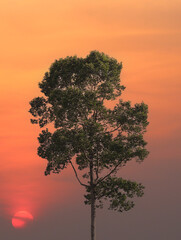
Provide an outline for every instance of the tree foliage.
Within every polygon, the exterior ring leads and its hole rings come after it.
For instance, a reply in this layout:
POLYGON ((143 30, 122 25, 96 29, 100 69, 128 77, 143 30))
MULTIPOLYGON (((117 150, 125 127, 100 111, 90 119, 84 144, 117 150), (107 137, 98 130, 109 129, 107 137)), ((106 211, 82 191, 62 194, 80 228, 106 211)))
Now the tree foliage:
POLYGON ((117 210, 121 212, 132 208, 135 205, 131 199, 135 196, 142 196, 144 187, 140 184, 116 176, 117 171, 133 158, 141 162, 148 154, 146 147, 146 141, 142 138, 148 124, 147 118, 148 112, 147 104, 142 103, 133 105, 128 101, 124 101, 119 98, 119 102, 111 109, 105 106, 105 101, 110 101, 115 99, 120 96, 125 87, 120 84, 120 76, 122 65, 117 60, 97 51, 93 51, 85 58, 79 58, 75 56, 58 59, 52 64, 48 72, 46 72, 43 79, 39 84, 43 96, 33 99, 30 103, 31 107, 29 111, 33 117, 30 121, 34 124, 38 124, 42 128, 52 122, 54 126, 54 132, 51 132, 47 129, 42 130, 38 138, 39 142, 38 155, 48 161, 45 174, 58 173, 69 165, 71 165, 80 184, 85 187, 86 192, 85 197, 85 203, 90 205, 92 200, 95 200, 96 207, 103 207, 103 200, 108 200, 110 204, 109 209, 117 210))

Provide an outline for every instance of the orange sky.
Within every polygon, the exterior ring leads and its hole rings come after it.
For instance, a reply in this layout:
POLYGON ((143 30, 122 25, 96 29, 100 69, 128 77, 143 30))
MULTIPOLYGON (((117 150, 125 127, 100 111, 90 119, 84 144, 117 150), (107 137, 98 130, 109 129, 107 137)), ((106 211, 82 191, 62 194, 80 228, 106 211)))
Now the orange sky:
POLYGON ((30 124, 28 111, 29 107, 29 101, 40 94, 37 83, 42 80, 44 73, 55 59, 72 55, 85 56, 92 50, 99 50, 123 62, 122 81, 126 88, 122 99, 129 99, 134 103, 143 101, 149 105, 149 117, 150 125, 148 129, 147 138, 149 142, 149 147, 152 151, 149 159, 153 164, 162 164, 164 157, 177 159, 180 155, 178 142, 181 136, 181 129, 180 125, 181 117, 180 109, 181 105, 181 56, 181 0, 165 0, 94 0, 90 1, 82 0, 23 0, 2 0, 0 10, 0 27, 1 31, 0 58, 0 159, 0 212, 9 217, 22 207, 27 208, 37 215, 45 209, 51 201, 58 202, 57 198, 65 202, 71 194, 71 191, 75 192, 78 186, 71 182, 73 178, 69 172, 64 174, 64 177, 56 176, 44 177, 43 173, 47 162, 38 158, 36 154, 37 143, 36 138, 39 132, 38 128, 30 124), (67 188, 64 198, 56 189, 65 190, 67 188), (159 148, 154 147, 156 143, 159 148))

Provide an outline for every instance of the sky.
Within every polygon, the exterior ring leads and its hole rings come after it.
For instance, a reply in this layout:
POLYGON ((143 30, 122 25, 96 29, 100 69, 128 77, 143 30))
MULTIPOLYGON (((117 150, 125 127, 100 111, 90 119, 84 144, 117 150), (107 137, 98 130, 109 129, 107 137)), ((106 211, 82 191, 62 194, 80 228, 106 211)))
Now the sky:
POLYGON ((40 131, 39 127, 30 124, 29 103, 31 99, 40 95, 38 84, 54 60, 74 55, 85 57, 91 50, 97 50, 105 53, 123 63, 123 69, 121 75, 121 83, 127 87, 122 96, 122 100, 130 100, 133 104, 144 101, 149 107, 149 125, 145 138, 148 142, 149 156, 143 163, 138 164, 134 160, 121 170, 120 175, 124 178, 141 182, 145 187, 145 193, 143 197, 135 200, 136 204, 133 210, 123 213, 111 212, 105 208, 97 211, 96 226, 97 240, 123 239, 130 240, 150 240, 157 239, 161 240, 180 239, 181 235, 180 231, 181 199, 180 185, 181 153, 180 147, 181 143, 181 97, 180 93, 181 87, 181 0, 159 0, 155 1, 147 0, 94 0, 90 1, 82 0, 25 0, 1 0, 0 15, 1 42, 0 47, 0 188, 0 238, 8 240, 41 240, 59 239, 68 240, 76 239, 80 240, 89 239, 90 231, 90 208, 84 205, 83 190, 76 181, 71 168, 57 175, 43 176, 47 161, 37 156, 37 137, 40 131), (30 225, 25 228, 19 229, 14 229, 11 222, 13 215, 22 210, 30 212, 34 219, 30 225))

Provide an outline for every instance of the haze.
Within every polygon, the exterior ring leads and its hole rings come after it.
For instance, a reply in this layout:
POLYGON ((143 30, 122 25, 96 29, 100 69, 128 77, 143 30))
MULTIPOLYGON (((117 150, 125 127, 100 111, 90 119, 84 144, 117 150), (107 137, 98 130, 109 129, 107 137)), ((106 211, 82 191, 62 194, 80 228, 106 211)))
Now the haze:
POLYGON ((0 25, 1 32, 0 57, 0 197, 0 237, 7 240, 16 239, 21 240, 25 239, 30 240, 89 239, 89 208, 84 205, 83 191, 74 178, 73 172, 69 169, 59 175, 44 176, 46 161, 37 157, 36 150, 38 145, 37 138, 39 131, 38 127, 30 124, 29 101, 40 94, 38 83, 53 61, 60 58, 75 55, 83 58, 92 50, 101 51, 123 62, 123 69, 121 77, 122 84, 127 87, 122 96, 123 100, 130 100, 134 103, 143 101, 149 105, 149 120, 150 124, 146 136, 150 153, 149 157, 141 164, 132 162, 119 173, 123 177, 140 182, 146 187, 145 194, 141 199, 137 199, 135 209, 123 214, 109 211, 105 208, 97 212, 97 239, 155 240, 180 239, 180 203, 181 199, 180 186, 181 177, 180 172, 181 164, 180 160, 181 128, 181 97, 180 93, 181 87, 181 2, 177 0, 170 1, 164 0, 153 1, 133 0, 101 0, 97 1, 69 0, 64 1, 52 0, 26 0, 2 0, 0 11, 1 20, 0 25), (18 231, 11 226, 11 218, 18 211, 30 211, 34 217, 34 221, 31 227, 18 231))

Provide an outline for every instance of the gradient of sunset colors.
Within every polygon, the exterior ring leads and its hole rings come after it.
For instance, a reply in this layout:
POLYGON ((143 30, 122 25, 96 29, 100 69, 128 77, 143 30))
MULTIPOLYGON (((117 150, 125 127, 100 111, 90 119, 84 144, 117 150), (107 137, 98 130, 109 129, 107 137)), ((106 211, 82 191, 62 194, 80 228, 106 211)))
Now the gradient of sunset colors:
POLYGON ((89 226, 90 218, 89 207, 84 205, 83 190, 75 180, 72 170, 68 169, 58 175, 44 176, 46 161, 37 156, 36 151, 38 144, 37 139, 40 129, 36 126, 30 124, 29 101, 40 94, 38 83, 54 60, 68 56, 76 55, 83 58, 92 50, 97 50, 105 53, 124 63, 121 77, 122 83, 126 88, 122 96, 123 100, 130 100, 134 103, 143 101, 149 105, 149 120, 150 124, 146 136, 150 153, 149 157, 141 164, 132 162, 119 173, 125 178, 141 182, 146 188, 144 197, 137 199, 135 208, 129 212, 121 214, 109 211, 105 208, 97 212, 97 240, 123 239, 130 240, 161 240, 180 239, 180 229, 181 199, 180 186, 181 176, 180 172, 181 166, 181 93, 181 0, 169 0, 94 0, 90 1, 82 0, 6 0, 2 0, 0 10, 0 27, 1 31, 0 58, 0 199, 0 239, 37 240, 60 240, 82 240, 89 239, 89 226), (34 219, 30 227, 19 229, 13 228, 11 223, 13 215, 20 211, 26 211, 31 213, 34 219))

